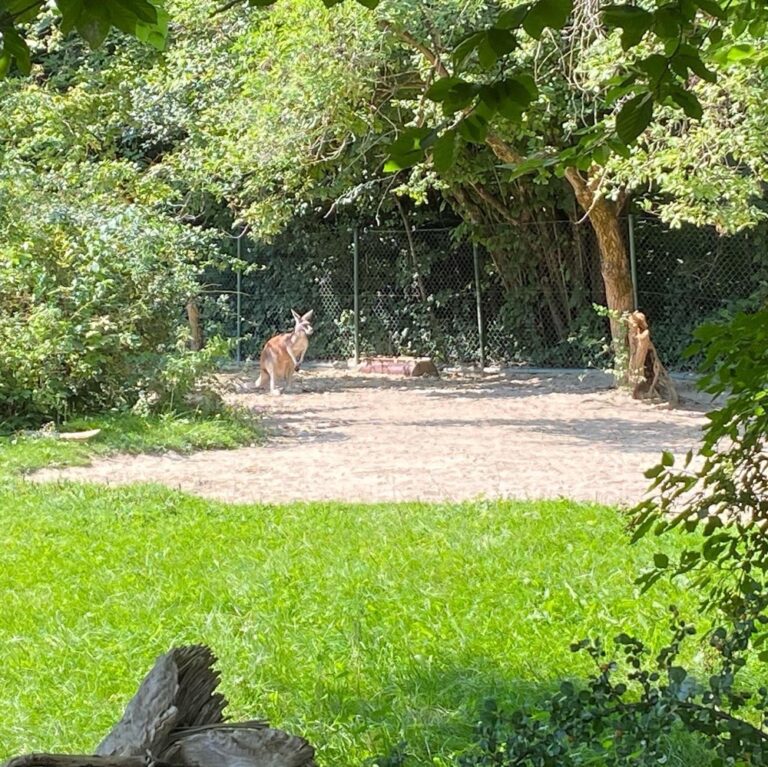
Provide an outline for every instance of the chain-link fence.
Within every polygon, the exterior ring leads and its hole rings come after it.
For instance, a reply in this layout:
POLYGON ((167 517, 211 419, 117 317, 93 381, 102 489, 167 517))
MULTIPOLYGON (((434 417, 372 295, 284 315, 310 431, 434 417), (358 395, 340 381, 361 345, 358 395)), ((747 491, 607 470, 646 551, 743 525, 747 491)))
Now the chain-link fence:
POLYGON ((481 356, 481 339, 482 325, 478 320, 476 273, 478 250, 465 240, 454 241, 449 229, 429 229, 413 231, 368 229, 360 231, 357 241, 359 329, 359 354, 414 355, 427 354, 442 360, 479 360, 481 356))
POLYGON ((741 309, 747 310, 757 308, 768 299, 768 229, 761 227, 731 236, 720 236, 711 228, 698 228, 693 226, 671 229, 654 218, 634 218, 630 219, 636 263, 636 289, 639 307, 648 317, 655 345, 670 366, 677 369, 693 369, 697 361, 684 357, 684 350, 690 343, 694 329, 704 322, 726 317, 741 309))
MULTIPOLYGON (((206 332, 236 339, 234 355, 240 361, 255 356, 268 336, 291 328, 290 309, 315 311, 316 334, 309 350, 314 359, 344 359, 371 354, 431 356, 444 363, 514 362, 563 367, 601 366, 607 363, 608 322, 593 306, 606 304, 598 254, 591 228, 569 221, 537 221, 525 227, 511 227, 486 248, 476 246, 450 229, 380 229, 336 230, 330 227, 303 237, 288 233, 267 247, 242 238, 239 244, 240 269, 207 274, 203 315, 206 332)), ((627 240, 633 261, 638 307, 648 315, 658 350, 671 368, 686 369, 693 364, 682 355, 697 324, 738 308, 755 306, 768 295, 768 250, 764 229, 733 237, 720 237, 713 230, 690 227, 672 230, 651 219, 627 219, 627 240)), ((225 246, 235 256, 235 239, 225 246)))

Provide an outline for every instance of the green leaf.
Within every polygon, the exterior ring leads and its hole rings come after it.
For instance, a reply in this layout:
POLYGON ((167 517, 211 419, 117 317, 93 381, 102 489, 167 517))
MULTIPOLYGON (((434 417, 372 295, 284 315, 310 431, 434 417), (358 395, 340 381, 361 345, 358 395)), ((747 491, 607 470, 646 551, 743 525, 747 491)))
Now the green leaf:
POLYGON ((122 8, 126 12, 135 17, 139 21, 151 25, 157 24, 159 9, 147 0, 107 0, 107 3, 110 7, 110 15, 114 18, 118 8, 122 8))
POLYGON ((444 77, 435 81, 426 91, 425 96, 432 101, 441 102, 447 98, 454 86, 461 84, 469 84, 460 78, 456 77, 444 77))
POLYGON ((111 22, 107 7, 100 5, 96 5, 93 1, 85 3, 82 11, 78 18, 76 25, 77 30, 86 41, 92 49, 98 48, 102 43, 111 29, 111 22))
POLYGON ((525 3, 516 6, 501 13, 497 19, 495 26, 500 29, 515 29, 519 28, 530 8, 529 4, 525 3))
POLYGON ((659 569, 663 569, 667 568, 669 564, 669 560, 668 556, 662 553, 654 553, 653 558, 654 566, 659 569))
POLYGON ((141 39, 149 34, 149 30, 157 28, 159 23, 159 10, 144 0, 109 0, 110 9, 109 13, 111 24, 115 27, 128 34, 135 35, 141 39))
POLYGON ((423 127, 418 128, 411 128, 404 130, 389 147, 391 153, 396 153, 409 152, 415 150, 420 149, 424 140, 431 132, 429 128, 423 127))
POLYGON ((536 154, 519 163, 512 163, 502 164, 502 167, 512 170, 508 179, 513 180, 529 173, 536 172, 540 172, 549 167, 556 164, 559 160, 559 156, 536 154))
POLYGON ((486 137, 488 130, 488 122, 477 114, 471 114, 459 124, 459 130, 461 134, 468 142, 475 143, 483 143, 486 137))
POLYGON ((479 94, 479 101, 486 106, 489 116, 498 111, 502 101, 500 85, 499 83, 491 83, 481 87, 479 94))
POLYGON ((630 157, 631 153, 628 147, 616 138, 609 138, 607 141, 609 148, 616 154, 617 154, 623 158, 626 159, 630 157))
POLYGON ((413 166, 424 159, 424 143, 433 132, 428 128, 410 128, 403 132, 388 148, 390 157, 384 165, 384 171, 388 173, 395 172, 413 166))
POLYGON ((56 0, 56 3, 61 13, 62 17, 61 29, 64 34, 67 34, 73 30, 84 8, 84 0, 56 0))
POLYGON ((530 94, 531 100, 538 98, 539 93, 538 88, 534 79, 533 76, 524 72, 506 79, 510 81, 518 83, 524 87, 528 92, 530 94))
POLYGON ((43 0, 29 2, 26 0, 5 0, 5 2, 0 2, 0 8, 10 14, 13 18, 13 23, 17 25, 31 21, 37 18, 44 3, 43 0))
POLYGON ((637 6, 623 5, 610 5, 603 10, 603 22, 610 28, 621 28, 623 32, 621 38, 622 48, 626 50, 637 45, 653 23, 653 17, 651 13, 637 6))
POLYGON ((610 156, 611 150, 607 144, 601 144, 593 148, 591 155, 592 165, 604 166, 607 162, 610 156))
POLYGON ((450 169, 454 163, 457 144, 457 134, 452 130, 445 133, 437 139, 432 147, 432 158, 435 169, 439 172, 444 172, 450 169))
POLYGON ((636 140, 650 124, 653 116, 653 99, 650 93, 636 95, 624 104, 616 118, 616 128, 619 138, 626 144, 630 144, 636 140))
POLYGON ((686 670, 682 667, 677 666, 673 666, 668 669, 668 673, 670 681, 678 685, 682 683, 686 678, 688 674, 686 670))
POLYGON ((722 8, 716 0, 695 0, 696 5, 702 10, 712 16, 719 19, 724 19, 726 15, 722 8))
POLYGON ((667 58, 659 54, 652 54, 636 62, 638 68, 647 74, 652 81, 660 81, 667 68, 667 58))
POLYGON ((14 27, 9 25, 2 28, 2 58, 7 57, 8 65, 10 65, 11 59, 15 60, 17 67, 22 74, 29 74, 31 65, 29 49, 25 40, 14 27))
POLYGON ((498 55, 488 39, 487 32, 483 32, 483 38, 480 42, 477 48, 478 62, 481 68, 488 70, 492 68, 498 59, 498 55))
POLYGON ((514 50, 517 46, 517 39, 513 33, 505 29, 497 28, 492 28, 487 31, 487 37, 488 43, 499 58, 514 50))
POLYGON ((722 29, 718 26, 713 26, 707 34, 707 37, 712 44, 716 45, 722 41, 724 33, 722 29))
POLYGON ((606 101, 610 104, 634 91, 636 82, 639 76, 639 72, 634 72, 626 77, 615 77, 607 81, 606 101))
POLYGON ((480 31, 469 35, 457 44, 452 53, 452 58, 455 68, 460 68, 469 56, 481 43, 485 38, 484 32, 480 31))
POLYGON ((676 87, 670 91, 670 96, 683 110, 688 117, 698 120, 702 118, 703 112, 702 108, 696 96, 691 92, 681 88, 676 87))
POLYGON ((707 82, 713 83, 717 81, 717 76, 715 72, 707 68, 703 61, 698 55, 693 55, 685 54, 677 57, 687 68, 703 80, 707 82))
POLYGON ((538 0, 530 9, 523 20, 523 27, 528 34, 535 39, 539 38, 545 28, 560 29, 564 26, 573 8, 573 0, 538 0))
POLYGON ((748 43, 741 43, 730 47, 727 51, 726 58, 726 62, 738 62, 753 58, 756 52, 756 50, 754 46, 748 43))
POLYGON ((475 84, 462 81, 454 85, 443 101, 443 110, 446 115, 451 115, 458 111, 463 109, 470 105, 480 91, 480 86, 475 84))
POLYGON ((371 10, 376 9, 379 4, 380 0, 357 0, 358 3, 371 10))
POLYGON ((673 466, 675 461, 674 456, 670 451, 662 451, 662 457, 661 462, 662 466, 668 467, 673 466))
POLYGON ((657 9, 654 13, 654 21, 653 25, 655 33, 664 40, 673 40, 676 44, 679 33, 684 21, 678 5, 668 4, 657 9))
POLYGON ((652 18, 651 14, 647 11, 637 6, 631 5, 608 5, 603 8, 602 13, 603 23, 610 28, 632 26, 638 23, 639 21, 648 19, 649 23, 652 18))
POLYGON ((516 75, 483 87, 480 91, 480 97, 493 111, 497 111, 505 117, 516 121, 520 119, 524 110, 538 94, 538 91, 532 77, 523 75, 516 75))

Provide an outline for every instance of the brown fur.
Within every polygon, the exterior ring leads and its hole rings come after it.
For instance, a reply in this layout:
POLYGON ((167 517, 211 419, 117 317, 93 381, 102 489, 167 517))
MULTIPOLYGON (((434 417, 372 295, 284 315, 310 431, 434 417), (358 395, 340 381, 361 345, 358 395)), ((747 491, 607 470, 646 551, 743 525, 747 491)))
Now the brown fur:
POLYGON ((295 326, 292 332, 277 335, 268 340, 262 350, 260 357, 260 374, 259 385, 263 387, 269 384, 271 394, 278 394, 289 387, 294 373, 300 366, 308 347, 309 337, 313 331, 309 321, 313 313, 312 309, 302 317, 292 310, 295 326))

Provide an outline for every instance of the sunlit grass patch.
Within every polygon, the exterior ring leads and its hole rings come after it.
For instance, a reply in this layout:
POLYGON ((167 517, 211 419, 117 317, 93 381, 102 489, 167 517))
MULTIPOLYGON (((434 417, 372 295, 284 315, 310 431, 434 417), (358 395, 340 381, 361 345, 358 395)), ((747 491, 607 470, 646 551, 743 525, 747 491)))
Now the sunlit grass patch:
POLYGON ((87 465, 93 456, 119 452, 136 453, 171 451, 186 453, 199 449, 232 448, 259 442, 263 439, 263 431, 259 422, 253 415, 242 411, 226 410, 214 416, 191 413, 138 416, 130 413, 118 413, 69 420, 58 429, 63 432, 74 432, 101 429, 100 434, 86 441, 71 441, 42 436, 26 436, 22 433, 0 437, 0 472, 25 472, 49 466, 87 465))
POLYGON ((224 505, 149 486, 110 489, 72 484, 41 486, 7 478, 0 488, 0 643, 5 650, 0 670, 0 757, 31 750, 88 751, 107 731, 157 655, 178 642, 207 642, 217 654, 233 717, 265 717, 312 740, 324 765, 357 765, 404 742, 417 762, 446 763, 471 742, 473 721, 487 696, 509 706, 537 700, 560 681, 586 671, 586 660, 568 650, 572 639, 636 631, 657 648, 666 641, 664 613, 668 602, 692 604, 683 592, 667 585, 641 597, 632 577, 650 557, 651 545, 627 546, 620 514, 604 507, 560 502, 377 505, 297 504, 277 507, 224 505))

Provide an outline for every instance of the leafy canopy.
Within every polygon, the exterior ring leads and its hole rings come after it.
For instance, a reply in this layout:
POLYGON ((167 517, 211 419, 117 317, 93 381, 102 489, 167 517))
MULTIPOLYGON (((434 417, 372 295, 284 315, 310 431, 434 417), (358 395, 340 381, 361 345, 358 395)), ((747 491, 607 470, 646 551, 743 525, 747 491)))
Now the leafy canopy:
MULTIPOLYGON (((676 2, 657 0, 646 7, 633 4, 609 4, 602 7, 602 23, 608 28, 620 29, 623 51, 642 50, 633 57, 629 56, 623 74, 615 80, 612 98, 623 101, 614 124, 601 124, 584 133, 579 144, 580 154, 590 156, 607 146, 618 152, 635 141, 653 120, 657 105, 672 104, 691 119, 700 119, 703 110, 697 96, 688 88, 692 78, 710 82, 717 79, 707 60, 750 61, 761 57, 757 47, 743 35, 761 35, 766 23, 765 3, 752 0, 680 0, 676 2), (640 44, 651 42, 650 51, 640 44)), ((472 32, 454 47, 450 70, 444 66, 444 76, 435 83, 426 96, 443 106, 444 120, 440 125, 411 127, 393 144, 391 170, 416 164, 428 149, 433 151, 439 165, 450 163, 453 132, 458 131, 467 141, 484 142, 494 114, 520 120, 536 94, 529 72, 500 72, 493 82, 482 86, 463 76, 470 60, 484 70, 493 71, 499 61, 519 46, 523 34, 538 41, 547 30, 564 31, 574 10, 575 0, 536 0, 511 7, 501 6, 494 23, 472 32)), ((75 29, 94 47, 101 45, 112 26, 162 48, 167 36, 167 16, 160 0, 56 0, 64 32, 75 29)), ((41 0, 30 5, 22 0, 1 0, 0 5, 0 28, 3 44, 0 60, 0 72, 5 72, 14 61, 21 72, 30 72, 29 48, 18 27, 37 18, 45 4, 41 0)), ((267 7, 277 0, 244 0, 248 6, 267 7)), ((357 0, 362 5, 373 10, 380 0, 357 0)), ((222 5, 219 12, 244 3, 240 0, 222 5)), ((328 8, 344 0, 321 0, 328 8)))

